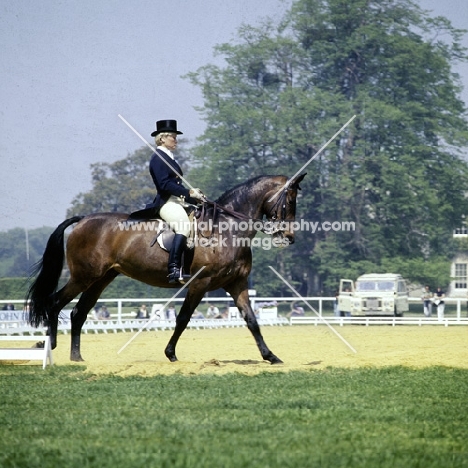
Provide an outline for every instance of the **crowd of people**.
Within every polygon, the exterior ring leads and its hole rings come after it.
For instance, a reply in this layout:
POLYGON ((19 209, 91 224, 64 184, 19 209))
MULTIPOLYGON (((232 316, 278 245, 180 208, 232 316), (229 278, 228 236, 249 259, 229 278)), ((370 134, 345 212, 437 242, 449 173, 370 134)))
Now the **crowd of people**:
POLYGON ((106 305, 96 305, 94 309, 94 319, 99 320, 108 320, 111 318, 110 313, 106 305))
MULTIPOLYGON (((152 307, 150 313, 146 305, 147 304, 142 304, 136 312, 135 319, 141 319, 164 320, 175 321, 177 316, 177 311, 175 306, 172 302, 165 310, 160 304, 155 303, 152 307)), ((210 303, 205 314, 196 308, 190 319, 225 319, 229 317, 228 311, 229 309, 227 306, 221 309, 210 303)))

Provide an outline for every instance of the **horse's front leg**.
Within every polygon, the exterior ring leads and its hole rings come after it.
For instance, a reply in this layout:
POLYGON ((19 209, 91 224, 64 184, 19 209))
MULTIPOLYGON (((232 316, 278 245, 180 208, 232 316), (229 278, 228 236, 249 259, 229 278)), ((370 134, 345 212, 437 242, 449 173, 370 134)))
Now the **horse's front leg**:
POLYGON ((246 322, 248 328, 254 337, 263 359, 268 361, 272 364, 279 364, 284 362, 272 353, 266 344, 261 333, 259 325, 250 304, 250 299, 248 293, 247 284, 245 287, 241 288, 240 292, 236 293, 236 289, 228 291, 234 299, 235 304, 238 308, 246 322))
POLYGON ((195 298, 189 292, 186 297, 181 308, 179 313, 176 318, 176 324, 173 335, 171 337, 165 349, 165 354, 168 359, 172 362, 176 362, 177 359, 175 351, 177 343, 181 335, 186 328, 190 320, 192 314, 196 307, 197 307, 203 296, 203 293, 200 297, 198 294, 195 298))

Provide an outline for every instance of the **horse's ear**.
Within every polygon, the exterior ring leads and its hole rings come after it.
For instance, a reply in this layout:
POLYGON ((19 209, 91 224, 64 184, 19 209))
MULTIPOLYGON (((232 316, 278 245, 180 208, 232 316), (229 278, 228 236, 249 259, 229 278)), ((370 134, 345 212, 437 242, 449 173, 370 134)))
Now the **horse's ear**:
POLYGON ((303 180, 307 173, 305 173, 298 175, 296 178, 291 181, 290 185, 292 188, 300 190, 301 189, 299 185, 302 180, 303 180))

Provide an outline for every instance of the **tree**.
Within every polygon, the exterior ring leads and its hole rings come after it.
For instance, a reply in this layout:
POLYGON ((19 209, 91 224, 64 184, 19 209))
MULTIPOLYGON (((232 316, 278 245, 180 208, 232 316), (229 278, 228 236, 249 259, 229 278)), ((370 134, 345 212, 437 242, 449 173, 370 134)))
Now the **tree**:
POLYGON ((72 207, 67 211, 67 216, 80 215, 96 212, 129 212, 141 208, 144 203, 148 203, 154 196, 154 191, 147 167, 151 152, 149 148, 143 147, 124 159, 111 163, 96 163, 91 166, 93 188, 89 193, 79 193, 72 202, 72 207))
POLYGON ((292 279, 306 282, 309 294, 323 290, 332 293, 340 276, 352 270, 358 274, 397 265, 401 268, 418 260, 449 258, 452 230, 467 211, 468 167, 462 156, 468 140, 466 111, 459 95, 461 86, 451 67, 458 60, 466 60, 465 50, 459 45, 462 31, 454 29, 445 18, 431 18, 411 0, 298 0, 278 26, 269 21, 257 29, 245 25, 239 31, 240 43, 219 45, 216 50, 226 58, 227 67, 206 66, 189 75, 189 79, 203 90, 204 106, 200 109, 208 125, 194 153, 200 165, 192 175, 207 192, 217 194, 225 187, 255 175, 270 173, 292 174, 303 164, 354 114, 357 118, 309 167, 298 209, 298 217, 310 221, 351 221, 356 227, 351 231, 320 230, 313 234, 304 232, 298 234, 296 247, 282 254, 282 262, 292 279))

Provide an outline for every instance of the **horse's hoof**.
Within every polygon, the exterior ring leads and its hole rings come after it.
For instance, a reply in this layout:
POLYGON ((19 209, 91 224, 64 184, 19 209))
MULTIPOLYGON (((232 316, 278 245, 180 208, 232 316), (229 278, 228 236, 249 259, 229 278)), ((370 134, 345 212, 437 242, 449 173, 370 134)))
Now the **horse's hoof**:
POLYGON ((269 359, 269 360, 272 365, 275 364, 283 364, 283 361, 277 357, 275 356, 273 356, 273 357, 269 359))
POLYGON ((165 349, 165 351, 164 352, 167 358, 172 362, 176 362, 177 360, 175 353, 175 349, 173 347, 169 346, 165 349))
POLYGON ((71 354, 70 359, 71 361, 76 362, 84 362, 84 360, 81 356, 81 355, 76 356, 72 355, 71 354))

